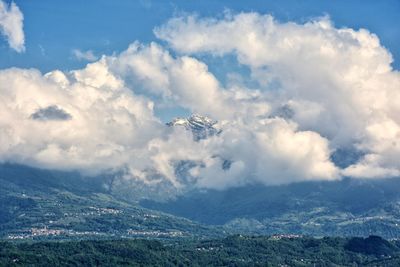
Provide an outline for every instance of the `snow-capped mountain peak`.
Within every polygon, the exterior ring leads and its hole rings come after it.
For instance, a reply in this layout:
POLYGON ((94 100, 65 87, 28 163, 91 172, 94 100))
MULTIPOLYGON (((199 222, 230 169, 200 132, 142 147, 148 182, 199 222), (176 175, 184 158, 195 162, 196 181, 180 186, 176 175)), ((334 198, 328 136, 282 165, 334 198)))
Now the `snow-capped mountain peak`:
POLYGON ((198 114, 194 114, 187 118, 181 118, 179 117, 172 120, 172 121, 166 124, 169 126, 174 127, 178 126, 183 127, 187 130, 191 130, 196 141, 207 138, 209 136, 211 136, 219 133, 220 131, 214 126, 217 122, 208 117, 199 115, 198 114))

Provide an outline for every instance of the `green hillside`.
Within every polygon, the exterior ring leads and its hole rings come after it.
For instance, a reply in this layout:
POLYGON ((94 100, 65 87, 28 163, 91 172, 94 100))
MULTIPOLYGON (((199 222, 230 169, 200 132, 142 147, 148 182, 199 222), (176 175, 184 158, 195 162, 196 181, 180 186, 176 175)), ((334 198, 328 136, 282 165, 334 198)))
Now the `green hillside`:
POLYGON ((206 227, 188 220, 139 207, 133 203, 129 203, 115 198, 104 189, 101 178, 92 179, 83 177, 77 173, 71 172, 57 172, 41 170, 22 166, 3 164, 0 169, 0 239, 32 239, 36 240, 51 239, 113 238, 128 237, 161 238, 180 238, 184 237, 197 238, 220 236, 220 232, 211 227, 206 227))

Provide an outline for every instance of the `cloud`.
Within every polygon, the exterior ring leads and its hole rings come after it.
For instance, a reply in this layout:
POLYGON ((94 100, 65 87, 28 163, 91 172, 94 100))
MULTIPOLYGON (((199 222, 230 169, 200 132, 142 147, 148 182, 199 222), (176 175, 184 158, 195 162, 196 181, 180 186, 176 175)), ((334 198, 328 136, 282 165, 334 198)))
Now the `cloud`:
POLYGON ((149 184, 165 183, 179 190, 189 187, 205 187, 222 189, 226 187, 258 182, 276 184, 305 180, 338 178, 336 167, 330 162, 328 141, 317 133, 298 130, 295 122, 269 118, 270 112, 269 105, 259 92, 237 87, 223 89, 213 74, 209 72, 206 64, 192 57, 174 57, 166 50, 157 44, 143 45, 135 43, 119 55, 103 56, 99 61, 89 64, 83 69, 66 72, 55 70, 44 75, 33 69, 7 69, 0 72, 1 114, 5 114, 0 118, 1 138, 0 154, 2 161, 11 161, 48 168, 75 169, 94 174, 112 170, 124 170, 126 177, 149 184), (206 113, 218 120, 223 133, 198 142, 194 141, 190 131, 166 126, 153 113, 154 102, 150 99, 158 96, 162 98, 158 102, 169 101, 175 105, 187 108, 194 112, 206 113), (176 172, 176 167, 182 162, 192 162, 186 177, 176 172), (228 169, 222 165, 225 160, 232 162, 228 169), (143 89, 152 88, 146 94, 138 95, 143 89))
POLYGON ((308 180, 333 180, 339 178, 337 169, 331 161, 328 141, 317 133, 309 131, 299 131, 296 124, 288 122, 280 118, 269 118, 271 119, 254 120, 250 122, 237 122, 224 128, 221 134, 213 138, 209 145, 213 150, 213 157, 208 158, 205 162, 205 167, 198 167, 199 177, 197 184, 201 187, 223 189, 227 187, 245 185, 250 183, 277 184, 284 184, 292 182, 308 180), (222 168, 225 160, 232 162, 228 168, 222 168))
POLYGON ((98 57, 93 54, 95 53, 91 50, 86 51, 82 51, 78 49, 74 49, 72 50, 72 54, 77 60, 81 61, 83 60, 87 61, 91 61, 90 62, 98 60, 98 57))
POLYGON ((81 70, 65 73, 57 70, 43 75, 38 71, 33 69, 19 69, 13 68, 0 71, 1 116, 0 121, 0 160, 16 162, 47 168, 64 169, 75 169, 91 173, 98 173, 109 169, 120 168, 131 163, 137 168, 141 169, 140 163, 135 163, 145 151, 147 142, 152 138, 162 136, 160 130, 163 126, 153 115, 153 105, 151 101, 142 97, 134 95, 130 90, 124 87, 123 82, 109 73, 104 61, 99 61, 81 70))
POLYGON ((182 55, 194 55, 208 53, 216 57, 234 55, 240 64, 248 67, 251 72, 251 78, 259 83, 259 89, 264 95, 268 95, 273 109, 278 109, 286 105, 293 113, 290 118, 299 124, 299 129, 315 131, 328 138, 333 148, 354 147, 366 155, 361 160, 343 171, 344 175, 359 177, 383 177, 399 175, 400 165, 395 159, 400 156, 399 140, 400 134, 399 100, 400 96, 400 74, 391 67, 392 55, 381 45, 377 36, 365 29, 355 30, 347 28, 336 29, 327 16, 302 24, 277 22, 272 16, 255 13, 241 13, 236 15, 228 14, 223 19, 199 18, 195 16, 187 16, 174 18, 155 30, 155 34, 182 55))
POLYGON ((110 61, 110 69, 122 77, 129 77, 135 86, 144 86, 152 95, 161 95, 164 101, 171 101, 176 105, 187 108, 194 113, 205 114, 219 120, 222 134, 197 143, 187 144, 182 148, 185 152, 176 157, 177 149, 184 144, 179 140, 172 139, 167 142, 174 142, 175 148, 171 146, 165 147, 163 143, 156 143, 164 148, 159 150, 162 156, 157 164, 167 171, 169 177, 173 179, 174 168, 170 163, 182 160, 201 161, 204 166, 192 170, 199 176, 194 178, 198 186, 222 188, 226 186, 234 186, 240 184, 260 182, 268 184, 277 184, 310 179, 338 179, 338 170, 330 160, 330 151, 328 141, 315 132, 307 131, 298 131, 296 123, 272 119, 270 104, 260 91, 235 86, 228 88, 223 88, 214 75, 208 71, 207 65, 195 58, 186 56, 174 57, 167 51, 160 46, 154 43, 147 46, 135 43, 122 53, 110 61), (222 167, 225 160, 233 161, 232 167, 227 171, 222 167), (211 185, 206 181, 215 182, 223 180, 220 184, 211 185), (242 166, 240 172, 238 168, 238 164, 242 166), (289 137, 291 141, 285 140, 289 137))
POLYGON ((208 115, 224 114, 233 112, 233 110, 229 110, 225 103, 226 98, 219 85, 218 81, 213 74, 209 72, 206 64, 192 57, 181 57, 175 58, 171 56, 169 52, 156 43, 152 43, 149 45, 142 45, 136 42, 130 46, 127 50, 120 54, 111 64, 111 69, 126 79, 133 82, 132 86, 143 88, 154 95, 163 97, 164 101, 173 101, 174 103, 198 113, 208 115))
POLYGON ((161 185, 169 192, 170 187, 178 191, 190 188, 213 188, 220 189, 254 183, 279 184, 308 180, 327 180, 338 179, 343 175, 355 177, 386 177, 399 175, 400 138, 400 78, 399 73, 391 68, 391 54, 380 45, 378 37, 363 29, 335 28, 329 18, 321 18, 302 24, 276 22, 272 16, 253 13, 243 13, 216 20, 190 16, 173 19, 155 30, 157 36, 167 42, 174 52, 157 43, 143 44, 137 41, 120 54, 106 55, 82 69, 65 72, 57 70, 44 74, 37 70, 11 68, 0 71, 0 160, 17 162, 46 168, 75 169, 93 174, 112 170, 121 173, 121 181, 139 182, 151 187, 161 185), (168 127, 154 114, 154 108, 165 105, 184 109, 209 116, 219 122, 215 125, 221 132, 208 138, 194 141, 192 133, 181 127, 168 127), (234 55, 239 63, 250 70, 250 74, 239 73, 226 85, 220 82, 198 55, 209 53, 217 58, 234 55), (355 163, 340 169, 330 160, 335 149, 343 151, 349 147, 362 155, 355 163), (240 79, 251 79, 253 86, 249 89, 240 79))
POLYGON ((7 40, 10 47, 16 51, 20 53, 25 51, 25 47, 24 45, 25 39, 23 29, 23 15, 17 5, 13 1, 10 5, 0 0, 0 33, 5 36, 7 40))

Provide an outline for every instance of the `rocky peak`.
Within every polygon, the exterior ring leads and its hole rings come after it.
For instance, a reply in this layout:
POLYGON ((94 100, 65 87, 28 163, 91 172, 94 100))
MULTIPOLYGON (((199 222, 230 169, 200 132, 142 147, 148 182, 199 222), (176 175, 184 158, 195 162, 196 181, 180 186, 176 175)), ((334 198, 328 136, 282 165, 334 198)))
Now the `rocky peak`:
POLYGON ((208 117, 199 115, 198 114, 194 114, 187 118, 181 118, 179 117, 172 120, 171 122, 167 123, 168 126, 175 127, 185 127, 186 130, 191 130, 196 141, 207 138, 209 136, 211 136, 219 133, 220 131, 216 128, 214 127, 217 122, 213 120, 208 117))

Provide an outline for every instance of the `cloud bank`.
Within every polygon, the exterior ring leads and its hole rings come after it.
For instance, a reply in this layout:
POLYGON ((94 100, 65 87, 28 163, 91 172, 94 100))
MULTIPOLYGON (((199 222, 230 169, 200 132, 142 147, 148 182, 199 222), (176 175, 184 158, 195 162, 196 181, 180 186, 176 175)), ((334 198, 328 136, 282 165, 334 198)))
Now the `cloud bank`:
POLYGON ((0 32, 7 40, 10 47, 11 48, 20 53, 25 51, 24 43, 25 39, 23 29, 23 15, 17 5, 13 1, 10 5, 0 0, 0 32))
MULTIPOLYGON (((94 174, 112 170, 123 170, 124 178, 139 181, 148 185, 166 183, 176 188, 192 187, 221 189, 253 183, 278 184, 309 180, 331 180, 346 176, 368 178, 399 176, 400 164, 396 159, 400 156, 400 133, 400 74, 391 68, 391 54, 380 45, 378 37, 366 30, 337 29, 326 16, 303 24, 276 22, 272 16, 253 13, 243 13, 218 19, 190 16, 174 18, 155 30, 156 36, 167 43, 174 52, 157 43, 144 44, 134 42, 122 53, 100 58, 83 69, 66 72, 57 70, 44 74, 34 69, 0 69, 0 160, 21 163, 48 168, 75 169, 94 174), (155 115, 154 108, 167 106, 183 108, 216 119, 221 133, 195 142, 191 133, 180 127, 168 127, 155 115), (224 86, 197 55, 210 54, 215 57, 235 56, 238 62, 250 70, 249 78, 258 86, 250 88, 235 80, 224 86), (363 156, 353 164, 340 170, 330 159, 335 149, 350 148, 361 152, 363 156), (177 173, 177 167, 185 165, 185 174, 177 173)), ((235 73, 240 77, 247 74, 235 73)))
POLYGON ((391 54, 380 44, 377 36, 364 29, 356 30, 347 28, 337 29, 326 16, 304 24, 288 23, 278 23, 272 16, 253 13, 229 15, 220 20, 198 18, 194 16, 181 17, 172 19, 166 24, 155 30, 156 35, 167 42, 175 50, 183 54, 209 53, 217 57, 233 54, 239 62, 250 69, 252 78, 259 82, 260 89, 271 96, 276 105, 284 105, 294 112, 292 120, 299 124, 300 128, 317 132, 328 138, 333 148, 353 146, 366 154, 360 161, 342 171, 344 175, 360 177, 382 177, 399 175, 400 164, 394 159, 400 156, 399 137, 400 139, 399 125, 400 77, 399 72, 392 69, 391 64, 393 60, 391 54), (275 81, 279 83, 278 90, 272 93, 268 92, 275 81))

